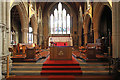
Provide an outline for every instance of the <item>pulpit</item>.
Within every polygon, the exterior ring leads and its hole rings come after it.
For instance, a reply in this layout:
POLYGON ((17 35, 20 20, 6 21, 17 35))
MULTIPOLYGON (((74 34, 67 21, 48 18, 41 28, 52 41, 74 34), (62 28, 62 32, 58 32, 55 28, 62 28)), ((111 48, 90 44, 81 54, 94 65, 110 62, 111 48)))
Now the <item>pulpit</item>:
POLYGON ((72 60, 72 47, 70 46, 51 46, 50 49, 50 60, 72 60))

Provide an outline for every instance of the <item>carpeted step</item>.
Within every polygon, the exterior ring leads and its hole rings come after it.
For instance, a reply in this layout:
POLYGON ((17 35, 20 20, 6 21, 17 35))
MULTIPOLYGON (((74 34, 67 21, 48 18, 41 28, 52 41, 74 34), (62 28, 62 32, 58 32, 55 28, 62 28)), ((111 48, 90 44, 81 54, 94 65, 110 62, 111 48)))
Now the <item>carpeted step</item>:
POLYGON ((65 75, 53 75, 51 76, 12 76, 6 79, 7 80, 115 80, 113 76, 105 76, 107 75, 98 76, 92 75, 94 76, 89 75, 83 76, 79 76, 65 75))
POLYGON ((42 70, 80 70, 82 69, 78 66, 44 66, 43 65, 42 70))
POLYGON ((79 64, 74 64, 70 63, 72 64, 68 63, 70 64, 66 63, 68 64, 62 63, 60 64, 43 64, 43 66, 79 66, 79 64))
POLYGON ((81 75, 82 73, 82 71, 80 70, 42 70, 41 73, 41 75, 81 75))
POLYGON ((41 75, 81 75, 82 73, 81 69, 79 64, 73 56, 72 55, 72 60, 50 60, 50 57, 48 57, 48 59, 43 63, 42 72, 41 70, 41 75))

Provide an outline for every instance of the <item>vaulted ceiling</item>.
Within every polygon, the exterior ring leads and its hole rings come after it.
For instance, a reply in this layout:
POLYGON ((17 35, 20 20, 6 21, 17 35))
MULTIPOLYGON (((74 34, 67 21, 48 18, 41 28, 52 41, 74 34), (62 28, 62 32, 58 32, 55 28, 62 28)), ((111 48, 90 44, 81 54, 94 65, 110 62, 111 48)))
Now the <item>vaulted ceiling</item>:
MULTIPOLYGON (((77 16, 77 13, 78 15, 80 4, 82 8, 82 12, 84 12, 84 8, 85 2, 67 2, 73 9, 75 12, 77 16)), ((42 11, 43 11, 47 9, 53 2, 38 2, 36 3, 37 5, 37 9, 40 5, 42 9, 42 11)))

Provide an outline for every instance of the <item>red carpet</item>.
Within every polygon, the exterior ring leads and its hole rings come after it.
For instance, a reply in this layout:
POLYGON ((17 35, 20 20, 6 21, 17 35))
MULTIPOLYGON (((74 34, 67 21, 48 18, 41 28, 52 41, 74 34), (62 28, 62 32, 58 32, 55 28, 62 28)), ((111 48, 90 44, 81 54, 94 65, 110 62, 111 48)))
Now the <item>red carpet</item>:
POLYGON ((55 76, 51 75, 53 76, 48 76, 48 80, 76 80, 75 77, 75 76, 70 75, 66 76, 62 75, 63 76, 55 76))
POLYGON ((72 60, 50 60, 50 55, 48 58, 44 63, 44 65, 51 64, 75 64, 79 65, 79 64, 73 56, 72 55, 72 60))
POLYGON ((67 46, 67 42, 55 42, 54 46, 67 46))
POLYGON ((48 80, 63 80, 61 79, 66 80, 74 80, 76 75, 77 76, 78 76, 82 74, 81 68, 80 68, 79 64, 73 56, 72 59, 73 60, 50 60, 50 55, 47 60, 43 63, 42 72, 41 70, 41 75, 47 75, 48 76, 48 80))

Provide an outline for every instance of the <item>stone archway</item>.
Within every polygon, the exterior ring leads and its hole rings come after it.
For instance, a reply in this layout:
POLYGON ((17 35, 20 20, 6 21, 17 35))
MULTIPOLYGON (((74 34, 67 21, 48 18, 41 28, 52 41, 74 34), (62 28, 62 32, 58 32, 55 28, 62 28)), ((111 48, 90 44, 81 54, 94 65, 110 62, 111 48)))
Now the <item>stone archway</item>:
POLYGON ((17 7, 19 5, 14 6, 11 10, 11 44, 23 43, 22 42, 22 37, 21 26, 21 22, 19 13, 17 7))
MULTIPOLYGON (((22 36, 22 43, 27 43, 28 39, 27 37, 28 29, 28 17, 27 13, 26 8, 23 2, 20 2, 14 5, 13 3, 14 6, 11 7, 11 10, 15 5, 16 7, 16 8, 18 11, 18 13, 20 17, 21 26, 22 36)), ((16 2, 15 1, 15 3, 16 3, 16 2)))
MULTIPOLYGON (((49 32, 50 32, 50 28, 49 30, 50 24, 49 25, 50 19, 49 21, 50 17, 50 14, 49 13, 51 9, 56 3, 51 3, 53 4, 50 4, 49 8, 44 9, 43 14, 44 14, 43 19, 43 32, 44 38, 43 36, 44 44, 45 46, 48 46, 48 40, 49 36, 51 36, 49 32), (46 42, 46 45, 45 44, 46 42)), ((76 15, 74 10, 69 3, 62 3, 64 4, 69 8, 71 15, 71 21, 73 21, 71 25, 71 32, 70 36, 74 38, 73 39, 74 41, 72 42, 76 42, 74 44, 78 45, 78 41, 77 28, 77 15, 76 15), (73 27, 74 27, 74 28, 73 29, 73 27)))
POLYGON ((94 11, 93 21, 94 33, 94 43, 96 43, 96 39, 101 39, 103 44, 104 44, 104 48, 103 49, 104 53, 108 53, 108 46, 109 48, 110 54, 112 51, 112 45, 111 41, 112 29, 112 10, 109 4, 110 3, 97 3, 94 11))
POLYGON ((92 23, 93 22, 94 36, 94 43, 96 43, 96 39, 100 38, 99 37, 98 28, 99 28, 99 24, 102 13, 103 9, 104 9, 104 5, 107 5, 111 10, 111 7, 109 3, 108 2, 104 3, 98 2, 98 4, 97 2, 94 10, 93 13, 92 23))
POLYGON ((99 39, 102 39, 102 43, 104 44, 104 49, 103 49, 105 53, 108 53, 108 47, 110 47, 111 49, 109 50, 112 50, 112 45, 111 39, 112 33, 112 12, 110 8, 106 5, 104 5, 104 8, 103 8, 101 16, 99 21, 98 28, 99 39))

